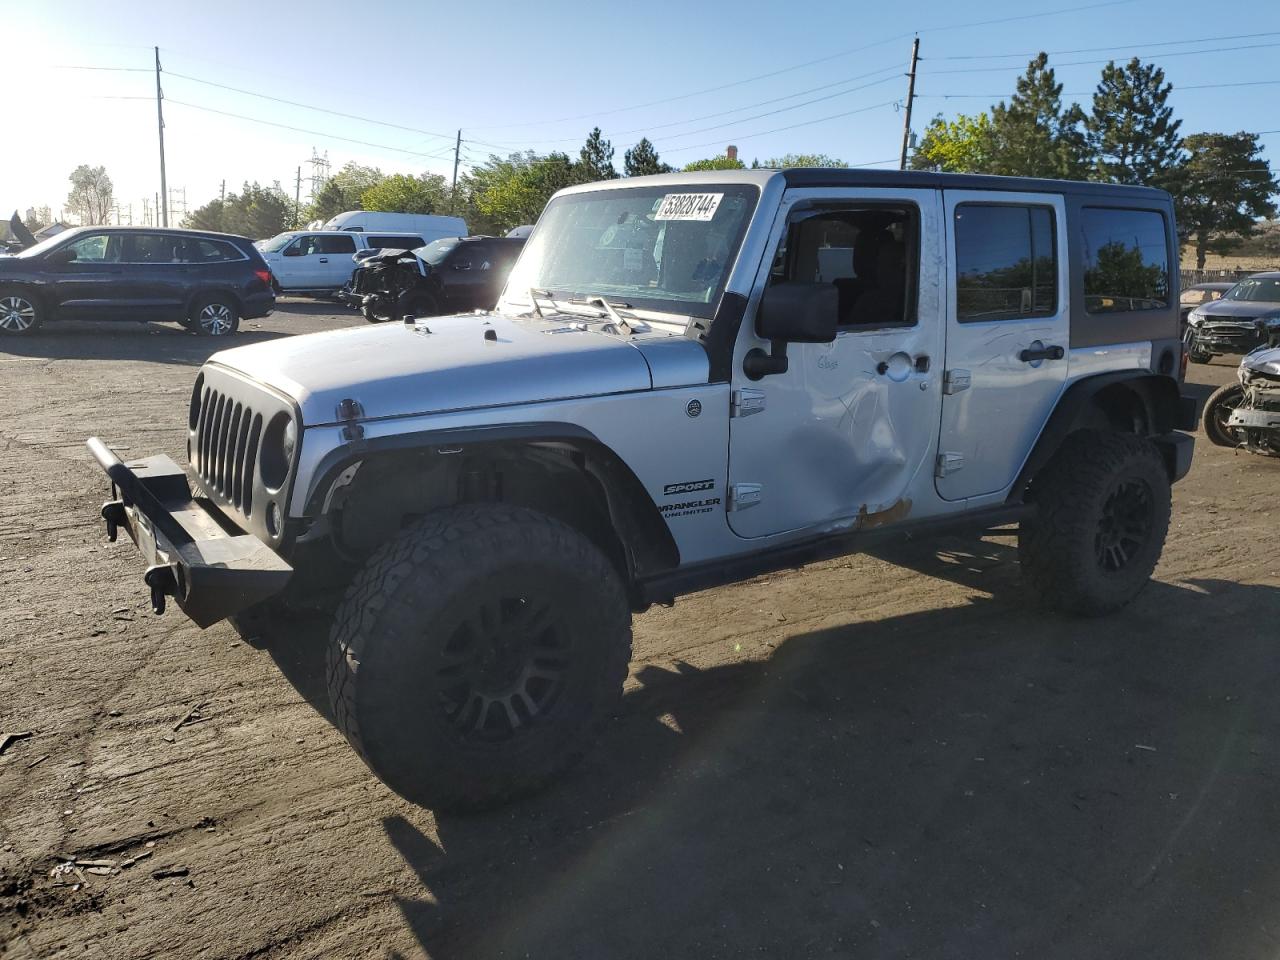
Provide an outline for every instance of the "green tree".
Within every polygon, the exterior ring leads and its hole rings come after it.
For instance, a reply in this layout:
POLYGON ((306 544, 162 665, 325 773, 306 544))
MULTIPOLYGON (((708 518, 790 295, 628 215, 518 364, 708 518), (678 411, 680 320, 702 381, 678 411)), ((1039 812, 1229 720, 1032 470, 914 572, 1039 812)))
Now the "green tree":
POLYGON ((425 173, 419 176, 396 174, 387 177, 364 191, 359 199, 363 210, 425 214, 436 213, 448 208, 449 190, 444 177, 437 174, 425 173))
POLYGON ((961 114, 949 122, 939 114, 929 123, 911 159, 911 169, 961 173, 986 173, 992 170, 995 147, 993 127, 989 116, 985 111, 973 116, 961 114))
POLYGON ((1101 78, 1093 97, 1092 110, 1085 123, 1088 144, 1094 157, 1094 172, 1097 179, 1114 183, 1167 186, 1181 159, 1180 120, 1174 119, 1172 109, 1167 102, 1173 85, 1165 83, 1164 71, 1151 64, 1143 64, 1135 57, 1122 67, 1110 62, 1103 68, 1101 78))
POLYGON ((741 160, 721 155, 691 162, 687 164, 682 168, 684 172, 712 170, 726 170, 745 169, 745 165, 741 160))
POLYGON ((1267 160, 1262 156, 1258 134, 1241 132, 1236 134, 1206 133, 1188 135, 1184 142, 1188 157, 1176 175, 1176 202, 1179 230, 1184 242, 1194 245, 1198 269, 1203 269, 1208 252, 1227 253, 1258 231, 1257 218, 1276 216, 1277 209, 1272 199, 1280 188, 1267 160))
POLYGON ((758 166, 770 169, 781 169, 801 167, 822 168, 847 168, 848 164, 841 160, 822 154, 789 153, 777 158, 769 159, 758 166))
POLYGON ((578 174, 581 178, 580 182, 592 182, 600 180, 614 179, 619 177, 611 161, 615 152, 610 141, 603 139, 600 128, 596 126, 590 133, 579 154, 578 174))
POLYGON ((490 233, 503 233, 515 226, 534 223, 553 194, 564 187, 587 181, 579 164, 563 153, 540 156, 530 151, 523 154, 513 154, 505 158, 491 156, 487 162, 472 169, 460 184, 468 202, 468 223, 472 230, 490 233))
POLYGON ((647 138, 643 138, 632 148, 627 150, 624 155, 624 167, 625 175, 629 177, 664 173, 671 172, 673 168, 669 165, 660 161, 659 156, 653 144, 647 138))
POLYGON ((258 239, 268 238, 295 225, 293 198, 286 196, 278 183, 265 188, 256 182, 246 182, 239 194, 229 192, 225 199, 214 199, 190 214, 183 220, 183 225, 191 228, 232 233, 258 239))
POLYGON ((1007 105, 1002 101, 991 109, 994 144, 990 173, 1016 176, 1084 179, 1089 167, 1088 145, 1082 129, 1084 113, 1076 103, 1064 109, 1061 101, 1062 85, 1056 81, 1054 70, 1048 66, 1048 55, 1042 52, 1028 64, 1024 75, 1018 79, 1015 92, 1007 105))
POLYGON ((112 208, 113 198, 113 183, 103 166, 92 167, 87 165, 80 165, 68 176, 72 186, 65 205, 79 220, 82 225, 92 225, 105 223, 112 208))
POLYGON ((325 221, 342 212, 361 209, 361 198, 366 191, 386 178, 380 169, 348 162, 321 187, 309 206, 306 219, 325 221))

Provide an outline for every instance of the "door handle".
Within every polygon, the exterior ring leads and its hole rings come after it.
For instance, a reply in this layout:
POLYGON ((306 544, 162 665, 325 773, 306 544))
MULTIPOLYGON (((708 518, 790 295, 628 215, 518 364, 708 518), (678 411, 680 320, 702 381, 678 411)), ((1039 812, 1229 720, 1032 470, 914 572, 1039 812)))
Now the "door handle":
POLYGON ((1061 360, 1065 355, 1064 347, 1057 345, 1051 345, 1033 349, 1023 349, 1018 356, 1022 362, 1034 362, 1046 360, 1061 360))
POLYGON ((320 263, 328 263, 329 261, 327 257, 322 257, 318 259, 320 263))

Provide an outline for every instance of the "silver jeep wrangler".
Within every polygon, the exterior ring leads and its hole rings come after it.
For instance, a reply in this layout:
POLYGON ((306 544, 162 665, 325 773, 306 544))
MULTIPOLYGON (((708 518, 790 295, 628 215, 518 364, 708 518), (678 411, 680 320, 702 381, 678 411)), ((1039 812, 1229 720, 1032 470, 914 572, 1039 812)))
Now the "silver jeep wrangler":
POLYGON ((577 757, 617 702, 630 658, 631 614, 686 593, 856 551, 877 538, 1018 524, 1020 558, 1029 585, 1045 603, 1070 614, 1099 615, 1128 603, 1152 575, 1170 522, 1170 488, 1190 467, 1196 403, 1182 396, 1175 231, 1170 196, 1157 190, 1096 184, 853 170, 765 170, 672 175, 600 182, 562 191, 549 202, 493 311, 285 339, 216 353, 195 379, 189 414, 188 474, 164 455, 123 463, 98 439, 88 443, 114 487, 102 511, 111 539, 122 526, 141 550, 156 611, 171 597, 198 624, 266 617, 333 598, 328 683, 336 723, 378 776, 406 797, 440 808, 488 805, 536 786, 577 757))

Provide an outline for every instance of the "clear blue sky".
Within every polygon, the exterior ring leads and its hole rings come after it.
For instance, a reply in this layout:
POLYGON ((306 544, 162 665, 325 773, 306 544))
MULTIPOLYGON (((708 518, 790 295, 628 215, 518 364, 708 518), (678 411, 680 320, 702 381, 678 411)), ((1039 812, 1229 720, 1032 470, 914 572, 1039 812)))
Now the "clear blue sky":
MULTIPOLYGON (((1139 0, 1084 9, 1089 0, 957 4, 937 0, 908 4, 814 0, 793 4, 714 0, 643 3, 491 0, 466 4, 316 0, 302 4, 101 2, 0 0, 6 43, 6 127, 23 148, 0 152, 0 211, 64 202, 69 171, 81 162, 106 164, 118 196, 140 219, 142 198, 159 189, 151 45, 159 45, 163 61, 170 187, 185 188, 191 208, 248 178, 292 188, 296 170, 316 149, 327 152, 335 170, 350 159, 393 171, 450 173, 454 132, 462 126, 464 164, 520 148, 575 150, 596 123, 617 148, 617 167, 627 146, 647 134, 666 161, 679 165, 737 144, 747 162, 791 152, 823 152, 860 165, 896 158, 900 142, 906 66, 913 31, 922 38, 915 130, 936 113, 975 112, 1008 95, 1030 56, 1047 49, 1067 92, 1086 105, 1103 60, 1138 55, 1164 66, 1184 132, 1280 129, 1280 5, 1273 0, 1218 4, 1208 17, 1203 2, 1139 0), (397 125, 407 130, 286 105, 183 78, 178 74, 397 125), (211 109, 302 128, 305 134, 214 113, 211 109), (1191 90, 1199 84, 1270 84, 1191 90)), ((1280 160, 1280 133, 1264 137, 1273 164, 1280 160)))

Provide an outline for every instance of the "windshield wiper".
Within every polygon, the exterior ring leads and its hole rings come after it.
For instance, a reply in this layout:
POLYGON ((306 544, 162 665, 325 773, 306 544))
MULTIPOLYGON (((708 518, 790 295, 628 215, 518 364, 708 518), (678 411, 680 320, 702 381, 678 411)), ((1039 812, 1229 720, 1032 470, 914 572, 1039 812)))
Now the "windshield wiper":
POLYGON ((628 336, 634 335, 636 328, 631 324, 638 323, 642 329, 647 329, 647 325, 637 317, 633 315, 630 321, 618 312, 618 308, 632 310, 632 304, 624 302, 612 302, 602 296, 587 296, 569 299, 569 303, 600 307, 615 326, 622 330, 628 336))

